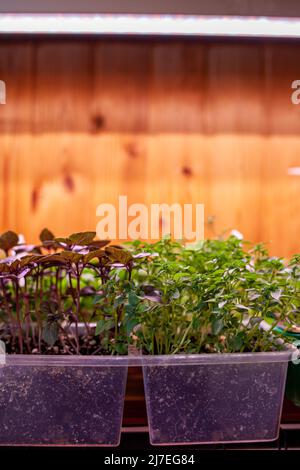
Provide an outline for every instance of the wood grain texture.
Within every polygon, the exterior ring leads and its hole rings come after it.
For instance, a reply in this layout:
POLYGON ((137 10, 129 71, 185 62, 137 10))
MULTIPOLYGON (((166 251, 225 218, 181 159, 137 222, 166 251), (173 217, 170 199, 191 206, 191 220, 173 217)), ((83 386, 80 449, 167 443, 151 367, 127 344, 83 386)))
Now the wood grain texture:
POLYGON ((291 105, 291 82, 300 78, 300 43, 191 41, 135 40, 54 40, 42 39, 0 41, 0 78, 7 84, 7 104, 0 107, 0 230, 13 229, 25 234, 27 240, 36 240, 41 227, 47 226, 60 235, 73 231, 96 228, 96 206, 102 202, 117 203, 118 195, 128 195, 128 203, 204 203, 206 216, 215 216, 214 228, 207 226, 206 235, 211 236, 233 228, 240 229, 249 240, 270 242, 271 253, 284 256, 300 251, 300 178, 286 174, 289 167, 300 166, 300 106, 291 105))

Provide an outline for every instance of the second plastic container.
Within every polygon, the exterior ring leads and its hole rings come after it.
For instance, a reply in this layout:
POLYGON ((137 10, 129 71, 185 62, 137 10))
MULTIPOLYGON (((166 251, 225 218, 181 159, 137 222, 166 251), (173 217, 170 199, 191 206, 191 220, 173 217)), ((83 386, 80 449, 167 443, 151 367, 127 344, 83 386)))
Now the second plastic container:
POLYGON ((147 356, 143 358, 143 369, 150 438, 152 445, 246 442, 275 440, 278 436, 285 386, 288 362, 292 356, 290 351, 280 352, 231 354, 216 354, 157 356, 147 356))

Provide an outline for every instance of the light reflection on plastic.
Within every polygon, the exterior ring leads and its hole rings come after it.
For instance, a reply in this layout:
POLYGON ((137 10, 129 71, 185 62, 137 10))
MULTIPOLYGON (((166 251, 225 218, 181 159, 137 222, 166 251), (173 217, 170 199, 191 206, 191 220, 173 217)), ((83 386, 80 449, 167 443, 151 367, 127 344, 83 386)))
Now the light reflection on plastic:
POLYGON ((300 19, 294 18, 256 17, 228 17, 165 15, 141 15, 73 14, 0 14, 0 33, 35 33, 58 34, 126 34, 159 35, 214 36, 238 36, 261 37, 280 37, 295 38, 300 37, 300 19))
POLYGON ((4 365, 6 362, 6 351, 5 344, 4 342, 0 340, 0 365, 4 365))

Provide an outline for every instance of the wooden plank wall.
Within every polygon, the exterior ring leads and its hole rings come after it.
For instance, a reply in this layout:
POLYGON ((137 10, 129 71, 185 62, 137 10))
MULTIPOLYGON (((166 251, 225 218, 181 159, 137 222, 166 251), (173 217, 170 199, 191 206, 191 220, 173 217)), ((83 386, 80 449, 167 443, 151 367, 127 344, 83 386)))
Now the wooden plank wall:
POLYGON ((300 106, 291 105, 291 81, 300 78, 300 42, 238 42, 162 40, 112 40, 47 39, 7 39, 0 42, 0 78, 7 84, 7 104, 0 107, 0 230, 13 229, 25 234, 28 240, 36 240, 40 229, 46 225, 58 234, 97 227, 96 206, 102 202, 116 203, 119 195, 128 195, 128 202, 204 203, 206 216, 215 216, 214 228, 206 226, 207 237, 232 227, 241 230, 248 240, 270 242, 272 253, 284 256, 300 251, 300 177, 287 175, 290 166, 300 166, 300 106))

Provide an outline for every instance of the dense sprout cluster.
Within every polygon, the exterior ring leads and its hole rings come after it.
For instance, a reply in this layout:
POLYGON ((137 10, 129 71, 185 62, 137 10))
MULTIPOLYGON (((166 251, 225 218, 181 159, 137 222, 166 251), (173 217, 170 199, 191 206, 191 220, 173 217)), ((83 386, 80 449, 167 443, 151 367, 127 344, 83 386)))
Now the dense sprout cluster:
POLYGON ((39 245, 22 244, 14 232, 6 232, 0 238, 0 339, 5 342, 8 353, 34 354, 126 354, 130 344, 149 354, 269 351, 283 349, 283 344, 278 335, 283 330, 297 331, 300 309, 300 258, 296 255, 288 264, 282 259, 270 257, 263 245, 248 246, 233 236, 225 240, 208 240, 194 246, 187 246, 167 238, 153 244, 136 241, 127 244, 125 248, 95 239, 95 232, 79 232, 64 238, 58 238, 45 228, 41 233, 39 245))
POLYGON ((225 240, 208 240, 195 246, 187 246, 168 240, 162 240, 154 245, 135 242, 130 245, 135 252, 145 250, 155 255, 151 263, 144 259, 140 268, 133 276, 140 292, 131 301, 136 323, 135 334, 137 344, 145 351, 151 354, 218 352, 252 352, 278 350, 284 347, 277 334, 284 330, 298 331, 297 324, 300 320, 300 258, 296 256, 287 264, 282 259, 269 256, 263 244, 251 246, 232 236, 225 240))

